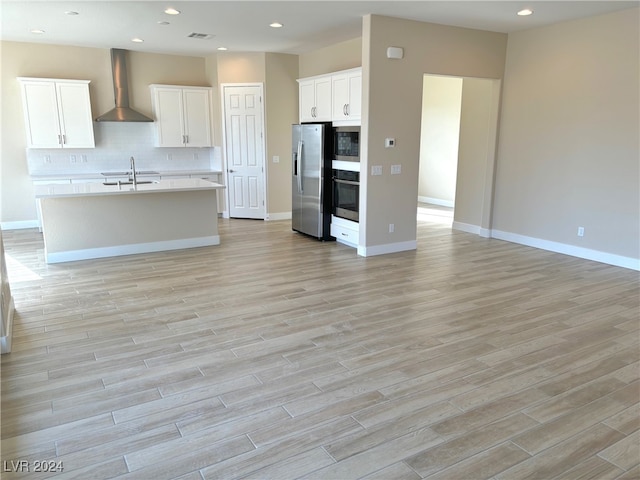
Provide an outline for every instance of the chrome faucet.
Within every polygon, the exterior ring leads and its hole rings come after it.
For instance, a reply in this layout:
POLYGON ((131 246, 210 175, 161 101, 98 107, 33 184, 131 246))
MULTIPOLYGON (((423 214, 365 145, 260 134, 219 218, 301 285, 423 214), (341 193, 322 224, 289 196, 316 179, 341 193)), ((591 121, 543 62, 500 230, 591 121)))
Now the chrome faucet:
POLYGON ((133 156, 131 156, 130 158, 130 162, 132 175, 131 181, 132 180, 134 187, 137 186, 137 179, 136 174, 135 161, 133 156))

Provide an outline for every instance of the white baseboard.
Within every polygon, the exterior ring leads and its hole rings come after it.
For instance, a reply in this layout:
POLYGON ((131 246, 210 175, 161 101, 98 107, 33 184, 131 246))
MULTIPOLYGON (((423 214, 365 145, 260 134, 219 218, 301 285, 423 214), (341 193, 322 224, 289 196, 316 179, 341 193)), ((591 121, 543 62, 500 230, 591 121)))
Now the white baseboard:
POLYGON ((49 253, 45 250, 45 259, 47 263, 57 263, 117 256, 164 251, 208 246, 219 245, 220 241, 219 234, 213 236, 164 241, 96 248, 49 253))
POLYGON ((357 246, 357 254, 364 257, 373 256, 400 252, 404 251, 415 250, 417 249, 417 241, 413 240, 415 241, 410 241, 381 245, 372 246, 368 247, 364 246, 357 246))
POLYGON ((634 270, 640 270, 640 259, 631 258, 576 246, 536 238, 497 230, 484 229, 477 225, 468 224, 454 221, 451 228, 487 238, 494 238, 545 250, 585 259, 634 270))
POLYGON ((480 235, 481 230, 480 226, 456 221, 452 221, 452 228, 456 230, 458 230, 469 233, 480 235))
POLYGON ((274 213, 268 213, 266 216, 265 220, 268 221, 289 220, 293 219, 292 218, 292 213, 290 212, 278 212, 274 213))
POLYGON ((39 223, 37 219, 35 220, 20 221, 6 222, 0 222, 0 228, 3 230, 13 230, 35 228, 39 228, 39 223))
POLYGON ((491 230, 491 236, 494 238, 537 248, 576 257, 639 271, 640 269, 640 259, 622 256, 562 243, 540 239, 498 230, 491 230))
POLYGON ((436 205, 453 208, 454 206, 454 201, 434 198, 430 197, 420 196, 418 196, 418 202, 431 204, 436 205))

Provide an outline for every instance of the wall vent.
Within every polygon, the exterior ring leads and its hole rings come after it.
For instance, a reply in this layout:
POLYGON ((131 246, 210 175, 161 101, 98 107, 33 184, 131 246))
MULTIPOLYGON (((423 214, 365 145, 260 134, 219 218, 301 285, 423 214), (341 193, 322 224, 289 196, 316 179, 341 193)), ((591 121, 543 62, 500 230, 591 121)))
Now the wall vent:
POLYGON ((211 34, 199 33, 193 32, 188 35, 188 38, 192 38, 206 40, 214 38, 215 35, 211 34))

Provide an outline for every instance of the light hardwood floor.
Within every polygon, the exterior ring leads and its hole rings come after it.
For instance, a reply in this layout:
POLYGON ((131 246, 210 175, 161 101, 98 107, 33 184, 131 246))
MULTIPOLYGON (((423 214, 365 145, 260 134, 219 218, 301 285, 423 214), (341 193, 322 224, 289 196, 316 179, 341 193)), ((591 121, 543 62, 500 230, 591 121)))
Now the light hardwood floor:
POLYGON ((64 469, 56 478, 99 479, 294 479, 628 479, 640 477, 639 276, 637 272, 454 231, 423 209, 419 217, 417 251, 367 258, 358 257, 353 249, 334 243, 322 243, 291 232, 289 222, 221 220, 221 246, 54 265, 44 265, 41 236, 36 230, 3 233, 17 312, 12 353, 2 357, 2 478, 48 478, 51 474, 33 472, 36 461, 60 461, 64 469), (30 466, 31 474, 8 472, 17 465, 30 466))

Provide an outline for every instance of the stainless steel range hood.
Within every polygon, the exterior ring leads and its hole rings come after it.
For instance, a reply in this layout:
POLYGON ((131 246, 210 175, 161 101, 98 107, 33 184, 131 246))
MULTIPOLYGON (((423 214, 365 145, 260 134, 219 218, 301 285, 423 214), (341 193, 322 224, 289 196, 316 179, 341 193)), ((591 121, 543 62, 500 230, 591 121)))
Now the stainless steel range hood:
POLYGON ((126 64, 126 50, 120 49, 111 49, 111 56, 113 83, 114 87, 115 108, 96 118, 97 122, 153 122, 152 119, 130 108, 129 104, 128 83, 126 64))

